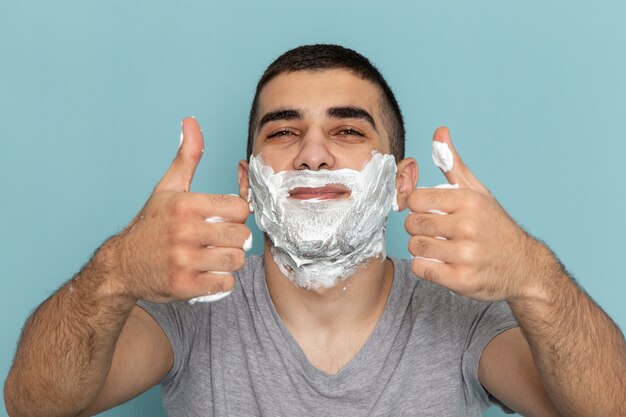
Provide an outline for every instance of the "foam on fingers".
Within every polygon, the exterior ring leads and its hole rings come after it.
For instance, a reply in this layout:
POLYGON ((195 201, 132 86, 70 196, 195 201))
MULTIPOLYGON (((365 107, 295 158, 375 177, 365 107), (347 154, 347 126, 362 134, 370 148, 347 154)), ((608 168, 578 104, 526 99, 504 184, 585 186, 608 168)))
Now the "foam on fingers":
POLYGON ((214 302, 222 299, 226 297, 232 293, 232 290, 228 291, 222 292, 218 292, 214 294, 209 294, 202 296, 196 297, 189 300, 188 303, 192 305, 196 303, 197 302, 201 302, 205 303, 210 302, 214 302))
POLYGON ((213 217, 206 218, 205 221, 209 223, 215 223, 224 222, 225 220, 224 218, 217 216, 211 216, 213 217))
MULTIPOLYGON (((197 302, 212 302, 220 300, 226 297, 232 293, 232 289, 228 291, 222 291, 214 293, 210 293, 210 292, 206 295, 195 297, 189 300, 188 303, 193 305, 197 302)), ((224 271, 207 271, 207 273, 215 275, 232 275, 232 273, 224 271)))
POLYGON ((439 141, 432 141, 432 155, 433 161, 437 167, 441 169, 445 173, 451 171, 454 165, 454 158, 452 152, 449 147, 447 143, 439 141))
POLYGON ((249 251, 252 247, 252 240, 253 242, 252 232, 247 239, 245 241, 243 245, 243 250, 245 251, 249 251))

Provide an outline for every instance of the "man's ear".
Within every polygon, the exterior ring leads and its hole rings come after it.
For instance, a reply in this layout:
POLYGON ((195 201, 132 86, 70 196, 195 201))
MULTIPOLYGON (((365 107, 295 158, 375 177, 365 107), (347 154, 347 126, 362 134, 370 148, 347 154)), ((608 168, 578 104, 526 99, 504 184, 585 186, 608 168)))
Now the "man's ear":
POLYGON ((247 201, 248 198, 249 182, 248 172, 249 166, 248 162, 245 160, 240 160, 238 166, 238 176, 239 192, 240 196, 247 201))
POLYGON ((400 212, 407 208, 407 200, 409 195, 416 187, 418 179, 418 166, 416 160, 412 158, 405 158, 397 163, 396 185, 397 195, 397 203, 400 212))

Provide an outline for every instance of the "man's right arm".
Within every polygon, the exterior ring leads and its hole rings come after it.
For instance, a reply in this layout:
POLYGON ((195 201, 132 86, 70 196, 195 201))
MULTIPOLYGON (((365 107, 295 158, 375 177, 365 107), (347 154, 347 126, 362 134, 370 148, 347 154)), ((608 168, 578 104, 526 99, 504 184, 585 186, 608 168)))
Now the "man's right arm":
POLYGON ((84 269, 38 308, 25 325, 13 365, 5 386, 5 401, 10 416, 67 416, 92 415, 126 401, 156 384, 171 368, 173 357, 168 340, 153 319, 144 311, 135 305, 136 300, 123 294, 116 294, 107 284, 107 260, 112 242, 107 242, 84 269))
POLYGON ((152 316, 136 305, 133 309, 119 337, 113 358, 111 367, 103 387, 90 405, 79 416, 91 416, 130 400, 161 381, 172 368, 174 359, 171 345, 166 336, 152 316))
POLYGON ((167 303, 230 290, 234 284, 233 273, 245 264, 244 243, 250 238, 250 231, 244 223, 249 214, 248 203, 241 197, 188 193, 195 170, 204 150, 204 145, 200 128, 194 119, 188 118, 183 121, 184 139, 174 161, 141 211, 124 231, 105 242, 83 269, 37 309, 26 323, 4 391, 6 407, 11 417, 51 417, 91 415, 126 401, 154 385, 173 367, 172 349, 164 333, 152 317, 135 304, 140 299, 160 303, 167 303), (218 218, 223 221, 206 221, 218 218))

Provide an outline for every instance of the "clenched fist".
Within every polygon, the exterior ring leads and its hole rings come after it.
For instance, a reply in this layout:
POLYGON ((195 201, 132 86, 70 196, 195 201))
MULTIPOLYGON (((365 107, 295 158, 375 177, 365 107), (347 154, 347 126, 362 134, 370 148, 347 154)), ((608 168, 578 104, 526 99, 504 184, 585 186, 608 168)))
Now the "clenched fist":
POLYGON ((545 246, 527 234, 504 210, 481 182, 471 173, 454 148, 447 128, 438 128, 432 140, 447 143, 455 160, 452 169, 444 174, 450 184, 458 184, 459 189, 419 189, 412 191, 408 198, 407 204, 411 212, 406 218, 405 227, 411 236, 409 243, 409 252, 415 257, 412 263, 412 270, 418 276, 446 287, 455 293, 483 301, 514 300, 536 294, 548 284, 545 279, 551 272, 560 268, 560 264, 545 246))
POLYGON ((204 144, 201 129, 194 118, 185 118, 182 125, 182 142, 175 159, 140 212, 124 231, 113 239, 116 259, 114 274, 118 290, 132 297, 157 302, 170 302, 214 294, 231 290, 234 284, 232 272, 241 269, 245 263, 244 246, 249 249, 251 242, 251 232, 244 223, 250 213, 247 202, 238 196, 228 195, 212 195, 189 192, 194 173, 204 151, 204 144))

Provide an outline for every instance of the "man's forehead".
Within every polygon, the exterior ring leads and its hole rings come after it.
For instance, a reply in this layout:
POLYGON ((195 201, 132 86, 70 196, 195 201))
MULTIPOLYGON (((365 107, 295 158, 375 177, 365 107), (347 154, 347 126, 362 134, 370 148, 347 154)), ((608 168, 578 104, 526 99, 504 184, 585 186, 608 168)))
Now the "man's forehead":
POLYGON ((324 108, 342 106, 356 106, 365 108, 371 112, 378 113, 382 97, 380 90, 375 84, 361 78, 348 70, 342 69, 330 69, 326 70, 305 70, 281 73, 268 82, 259 93, 259 118, 266 112, 284 108, 298 108, 304 113, 314 110, 323 111, 324 108))

